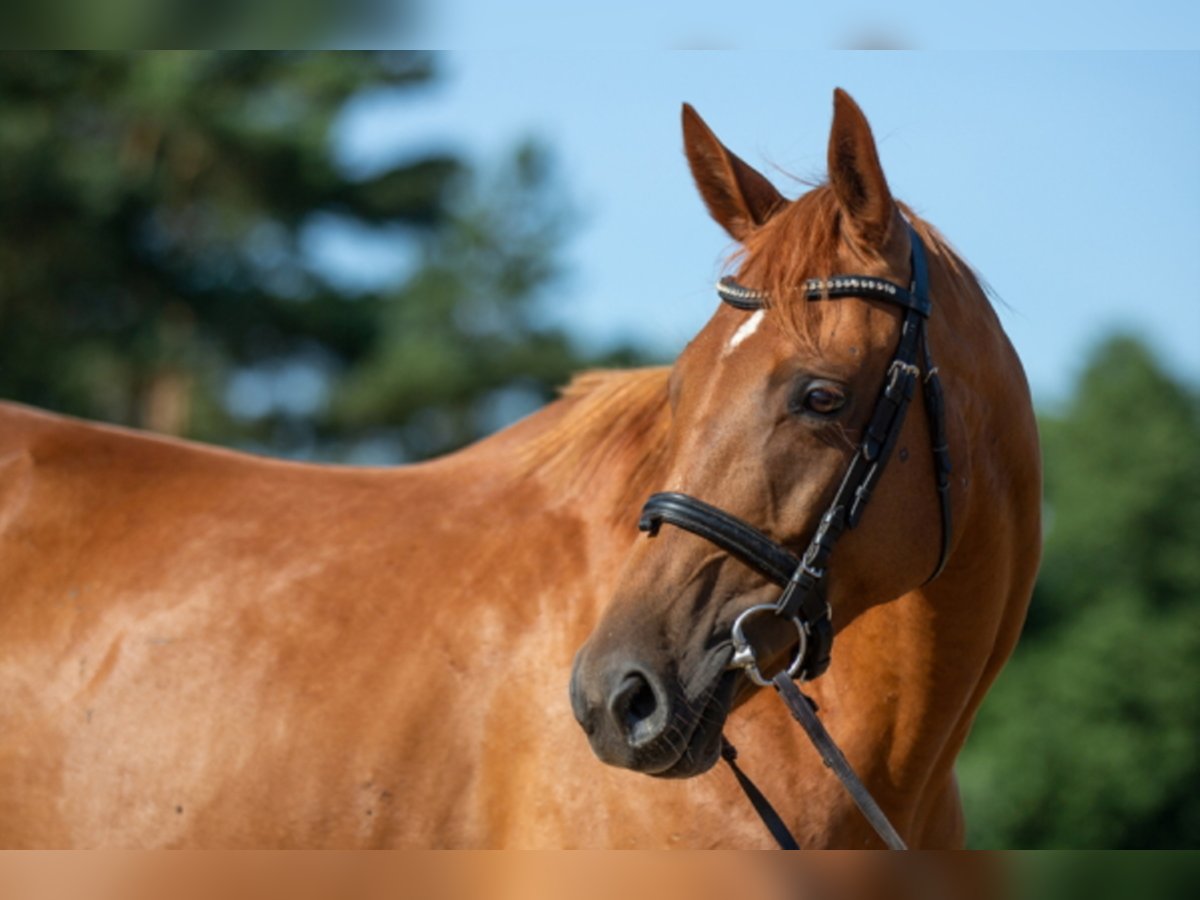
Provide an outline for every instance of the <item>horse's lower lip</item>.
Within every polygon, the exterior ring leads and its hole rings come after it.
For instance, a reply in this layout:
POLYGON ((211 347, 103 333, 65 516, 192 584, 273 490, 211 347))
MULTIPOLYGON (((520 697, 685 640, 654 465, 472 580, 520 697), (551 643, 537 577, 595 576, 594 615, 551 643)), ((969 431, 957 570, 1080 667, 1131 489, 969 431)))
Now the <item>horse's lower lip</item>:
POLYGON ((695 726, 677 760, 664 769, 650 774, 660 778, 685 778, 703 774, 715 765, 720 755, 721 736, 738 673, 734 671, 726 671, 719 679, 697 717, 695 726))

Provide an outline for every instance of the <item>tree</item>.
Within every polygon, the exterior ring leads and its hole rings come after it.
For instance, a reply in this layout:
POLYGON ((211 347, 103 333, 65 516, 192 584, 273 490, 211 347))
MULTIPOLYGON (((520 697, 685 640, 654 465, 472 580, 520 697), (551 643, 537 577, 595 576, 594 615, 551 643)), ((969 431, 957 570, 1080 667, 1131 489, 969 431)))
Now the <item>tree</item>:
POLYGON ((1200 455, 1200 396, 1170 378, 1140 342, 1117 336, 1098 348, 1062 414, 1041 417, 1048 524, 1044 560, 1022 642, 982 709, 959 768, 974 845, 992 847, 1193 848, 1200 839, 1200 627, 1200 551, 1200 481, 1194 471, 1200 455))
POLYGON ((631 350, 601 360, 581 354, 562 333, 535 322, 534 303, 552 280, 564 223, 547 154, 533 145, 520 148, 485 181, 454 155, 427 153, 362 179, 343 170, 332 151, 331 133, 346 102, 366 90, 414 91, 433 77, 432 60, 423 53, 179 52, 22 52, 0 57, 0 395, 73 414, 275 452, 346 457, 373 447, 377 459, 422 456, 459 446, 548 396, 573 370, 586 365, 634 358, 631 350), (408 246, 416 264, 395 283, 363 290, 343 287, 313 262, 311 236, 329 225, 388 236, 408 246))

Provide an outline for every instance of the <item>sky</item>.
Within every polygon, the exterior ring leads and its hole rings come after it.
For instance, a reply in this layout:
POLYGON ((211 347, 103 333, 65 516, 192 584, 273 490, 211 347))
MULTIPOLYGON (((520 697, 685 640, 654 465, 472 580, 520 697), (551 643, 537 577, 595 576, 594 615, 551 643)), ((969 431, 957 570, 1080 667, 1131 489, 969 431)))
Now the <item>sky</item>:
POLYGON ((1194 0, 1007 0, 1001 3, 965 3, 959 0, 843 0, 815 2, 800 0, 616 0, 587 4, 548 0, 407 0, 408 8, 418 10, 410 46, 454 48, 468 51, 501 49, 540 52, 552 47, 607 50, 730 49, 782 50, 793 53, 816 48, 887 44, 928 50, 1137 50, 1200 50, 1200 9, 1194 0))
MULTIPOLYGON (((564 198, 577 216, 563 259, 567 272, 544 311, 591 347, 633 339, 668 357, 681 349, 716 308, 712 285, 733 246, 698 200, 682 152, 678 111, 684 100, 693 104, 722 140, 792 197, 804 190, 796 178, 822 178, 834 86, 850 91, 871 121, 892 192, 939 228, 994 289, 1002 321, 1023 360, 1038 402, 1049 405, 1067 396, 1091 346, 1117 328, 1144 336, 1171 372, 1200 384, 1200 52, 843 52, 803 49, 803 8, 754 27, 792 49, 657 49, 653 46, 735 46, 748 36, 704 13, 716 6, 700 1, 687 31, 654 24, 680 5, 670 0, 637 24, 645 49, 558 48, 537 36, 563 17, 559 4, 520 0, 507 11, 533 10, 523 31, 483 14, 454 20, 449 12, 433 24, 456 36, 455 50, 438 54, 438 80, 423 90, 369 95, 355 102, 338 129, 339 152, 348 165, 364 171, 423 149, 452 149, 487 167, 525 138, 536 138, 552 149, 564 198)), ((1200 4, 1148 3, 1142 25, 1126 27, 1123 45, 1171 41, 1195 45, 1200 4)), ((403 264, 386 246, 331 247, 332 263, 366 275, 403 264)), ((952 41, 954 28, 934 36, 890 27, 881 15, 871 35, 861 22, 819 22, 829 35, 844 27, 870 40, 952 41)), ((1015 2, 1037 12, 1051 4, 1015 2)), ((1092 18, 1111 4, 1091 3, 1092 18)), ((597 46, 609 36, 597 23, 597 46)), ((1123 22, 1109 17, 1116 36, 1123 22)))

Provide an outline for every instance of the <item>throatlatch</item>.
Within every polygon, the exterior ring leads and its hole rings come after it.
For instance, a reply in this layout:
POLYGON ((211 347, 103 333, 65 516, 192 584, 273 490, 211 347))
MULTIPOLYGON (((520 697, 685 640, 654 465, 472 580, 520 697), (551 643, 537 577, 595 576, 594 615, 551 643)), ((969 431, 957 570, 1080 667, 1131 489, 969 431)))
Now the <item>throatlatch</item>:
MULTIPOLYGON (((945 431, 943 394, 937 368, 933 362, 924 324, 932 312, 924 244, 908 223, 912 284, 907 288, 874 276, 844 275, 806 281, 804 291, 807 301, 859 298, 888 302, 904 310, 897 347, 861 441, 803 554, 798 557, 746 521, 696 498, 677 492, 653 494, 643 507, 638 528, 654 536, 664 522, 703 537, 784 589, 774 604, 755 606, 743 611, 732 627, 733 665, 742 668, 757 685, 774 685, 883 840, 896 850, 904 844, 813 714, 796 706, 804 697, 790 679, 810 680, 824 673, 830 662, 833 639, 830 607, 824 596, 823 583, 833 549, 843 533, 857 525, 895 447, 918 382, 922 380, 941 518, 941 546, 936 566, 925 583, 939 577, 947 561, 952 528, 950 486, 951 464, 945 431), (747 618, 769 612, 795 623, 799 637, 798 651, 788 669, 771 679, 765 675, 742 629, 747 618)), ((742 310, 763 309, 769 301, 766 295, 724 277, 718 285, 718 295, 728 304, 742 310)), ((740 784, 748 779, 735 768, 740 784)), ((779 837, 777 825, 769 823, 773 834, 779 837)))

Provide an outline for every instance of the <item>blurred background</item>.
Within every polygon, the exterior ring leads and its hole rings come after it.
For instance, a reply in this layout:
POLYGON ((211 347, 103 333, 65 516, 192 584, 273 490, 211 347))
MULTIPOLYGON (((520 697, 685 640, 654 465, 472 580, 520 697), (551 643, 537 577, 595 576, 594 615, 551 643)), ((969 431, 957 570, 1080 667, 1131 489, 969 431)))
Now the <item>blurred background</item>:
MULTIPOLYGON (((660 50, 546 50, 531 29, 506 49, 424 52, 11 52, 0 54, 0 397, 69 413, 264 453, 357 464, 397 464, 451 451, 534 410, 581 368, 669 361, 716 307, 712 286, 731 247, 694 195, 680 149, 678 104, 692 101, 727 144, 793 195, 823 172, 832 87, 847 87, 871 118, 893 191, 941 228, 987 279, 1030 377, 1040 414, 1046 470, 1046 555, 1022 644, 985 704, 959 767, 973 847, 1180 848, 1200 846, 1200 366, 1200 54, 926 54, 736 51, 714 18, 660 50)), ((445 12, 416 18, 412 30, 454 27, 482 46, 489 35, 486 14, 453 23, 445 12)), ((901 27, 878 32, 847 26, 849 44, 904 43, 901 27)))

